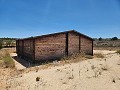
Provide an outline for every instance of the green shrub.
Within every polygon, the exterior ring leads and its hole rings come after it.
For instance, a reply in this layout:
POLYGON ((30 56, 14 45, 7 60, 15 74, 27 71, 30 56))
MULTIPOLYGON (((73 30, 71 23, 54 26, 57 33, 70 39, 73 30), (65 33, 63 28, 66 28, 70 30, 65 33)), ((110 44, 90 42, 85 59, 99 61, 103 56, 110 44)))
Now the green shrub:
POLYGON ((13 60, 10 56, 7 56, 3 58, 4 64, 6 68, 11 67, 9 68, 14 68, 15 66, 15 64, 13 60))
POLYGON ((1 60, 0 66, 5 66, 3 67, 9 68, 7 67, 14 68, 15 66, 15 64, 8 51, 3 49, 1 49, 0 52, 0 62, 1 60))

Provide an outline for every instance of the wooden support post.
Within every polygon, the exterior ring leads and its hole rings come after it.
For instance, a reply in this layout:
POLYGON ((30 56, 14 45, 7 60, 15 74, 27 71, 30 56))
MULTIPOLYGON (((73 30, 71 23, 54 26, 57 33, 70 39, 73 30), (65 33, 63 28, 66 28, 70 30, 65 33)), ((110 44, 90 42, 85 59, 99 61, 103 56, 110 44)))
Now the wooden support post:
POLYGON ((80 54, 81 46, 81 36, 79 34, 79 52, 80 54))
POLYGON ((33 61, 35 61, 35 40, 36 39, 32 38, 33 44, 33 61))
POLYGON ((92 56, 93 54, 93 39, 92 41, 92 56))
POLYGON ((65 51, 65 55, 68 56, 68 32, 66 32, 66 46, 65 51))
POLYGON ((18 53, 18 40, 16 40, 16 53, 18 53))
POLYGON ((22 40, 22 54, 24 57, 24 40, 22 40))

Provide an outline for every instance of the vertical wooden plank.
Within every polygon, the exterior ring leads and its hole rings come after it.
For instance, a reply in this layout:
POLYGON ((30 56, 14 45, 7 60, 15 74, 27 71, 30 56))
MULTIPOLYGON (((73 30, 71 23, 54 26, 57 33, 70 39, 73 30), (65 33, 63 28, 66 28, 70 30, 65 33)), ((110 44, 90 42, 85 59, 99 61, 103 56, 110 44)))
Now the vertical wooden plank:
POLYGON ((22 40, 22 54, 24 57, 24 40, 22 40))
POLYGON ((32 38, 33 43, 32 47, 33 45, 33 61, 35 61, 35 40, 36 39, 32 38))
POLYGON ((19 44, 19 40, 17 40, 17 53, 19 58, 19 49, 20 45, 19 44))
POLYGON ((16 40, 16 53, 18 53, 18 40, 16 40))
POLYGON ((79 52, 80 54, 81 46, 81 36, 79 34, 79 52))
POLYGON ((93 39, 92 41, 92 56, 93 54, 93 39))
POLYGON ((65 51, 65 55, 68 56, 68 32, 66 32, 66 46, 65 51))

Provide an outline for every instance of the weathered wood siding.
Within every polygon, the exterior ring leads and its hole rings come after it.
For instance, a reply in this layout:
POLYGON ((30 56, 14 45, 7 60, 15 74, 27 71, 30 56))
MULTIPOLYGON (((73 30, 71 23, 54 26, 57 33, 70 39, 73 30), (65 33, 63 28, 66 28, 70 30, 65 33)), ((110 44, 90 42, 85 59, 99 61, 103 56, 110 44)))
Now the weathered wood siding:
POLYGON ((68 33, 68 55, 73 55, 71 54, 79 53, 79 34, 75 33, 68 33))
POLYGON ((89 39, 84 36, 80 36, 80 45, 81 43, 80 48, 80 52, 83 53, 92 55, 93 53, 93 49, 92 51, 93 47, 93 45, 92 47, 93 43, 92 40, 89 39))
POLYGON ((39 60, 37 61, 42 60, 47 60, 60 58, 64 56, 65 54, 65 48, 66 38, 66 34, 55 34, 57 35, 53 35, 44 37, 36 38, 35 41, 35 60, 39 60))
POLYGON ((22 40, 19 40, 18 47, 18 53, 19 55, 23 55, 23 44, 22 40))
POLYGON ((63 57, 65 56, 69 56, 76 53, 83 53, 93 55, 93 40, 91 38, 84 35, 78 32, 74 31, 67 31, 69 32, 65 32, 53 34, 46 35, 35 37, 28 38, 24 39, 21 39, 17 40, 16 44, 16 48, 18 56, 21 56, 29 60, 35 61, 52 60, 58 59, 63 57))
POLYGON ((24 56, 28 58, 33 60, 34 58, 34 53, 33 52, 34 48, 34 44, 33 39, 26 39, 28 40, 24 40, 23 49, 24 56))

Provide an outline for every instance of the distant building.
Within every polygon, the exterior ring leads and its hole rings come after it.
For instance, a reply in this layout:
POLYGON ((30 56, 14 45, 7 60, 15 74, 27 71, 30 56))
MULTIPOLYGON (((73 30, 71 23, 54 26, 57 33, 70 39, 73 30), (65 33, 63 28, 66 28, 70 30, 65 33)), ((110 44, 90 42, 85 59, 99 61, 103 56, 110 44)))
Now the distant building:
POLYGON ((61 58, 65 56, 69 56, 75 53, 83 53, 93 55, 93 39, 89 37, 74 30, 69 30, 71 31, 62 32, 58 33, 50 34, 39 36, 27 38, 21 39, 16 40, 16 48, 18 56, 20 56, 26 59, 30 60, 34 62, 39 61, 49 60, 53 60, 61 58))

